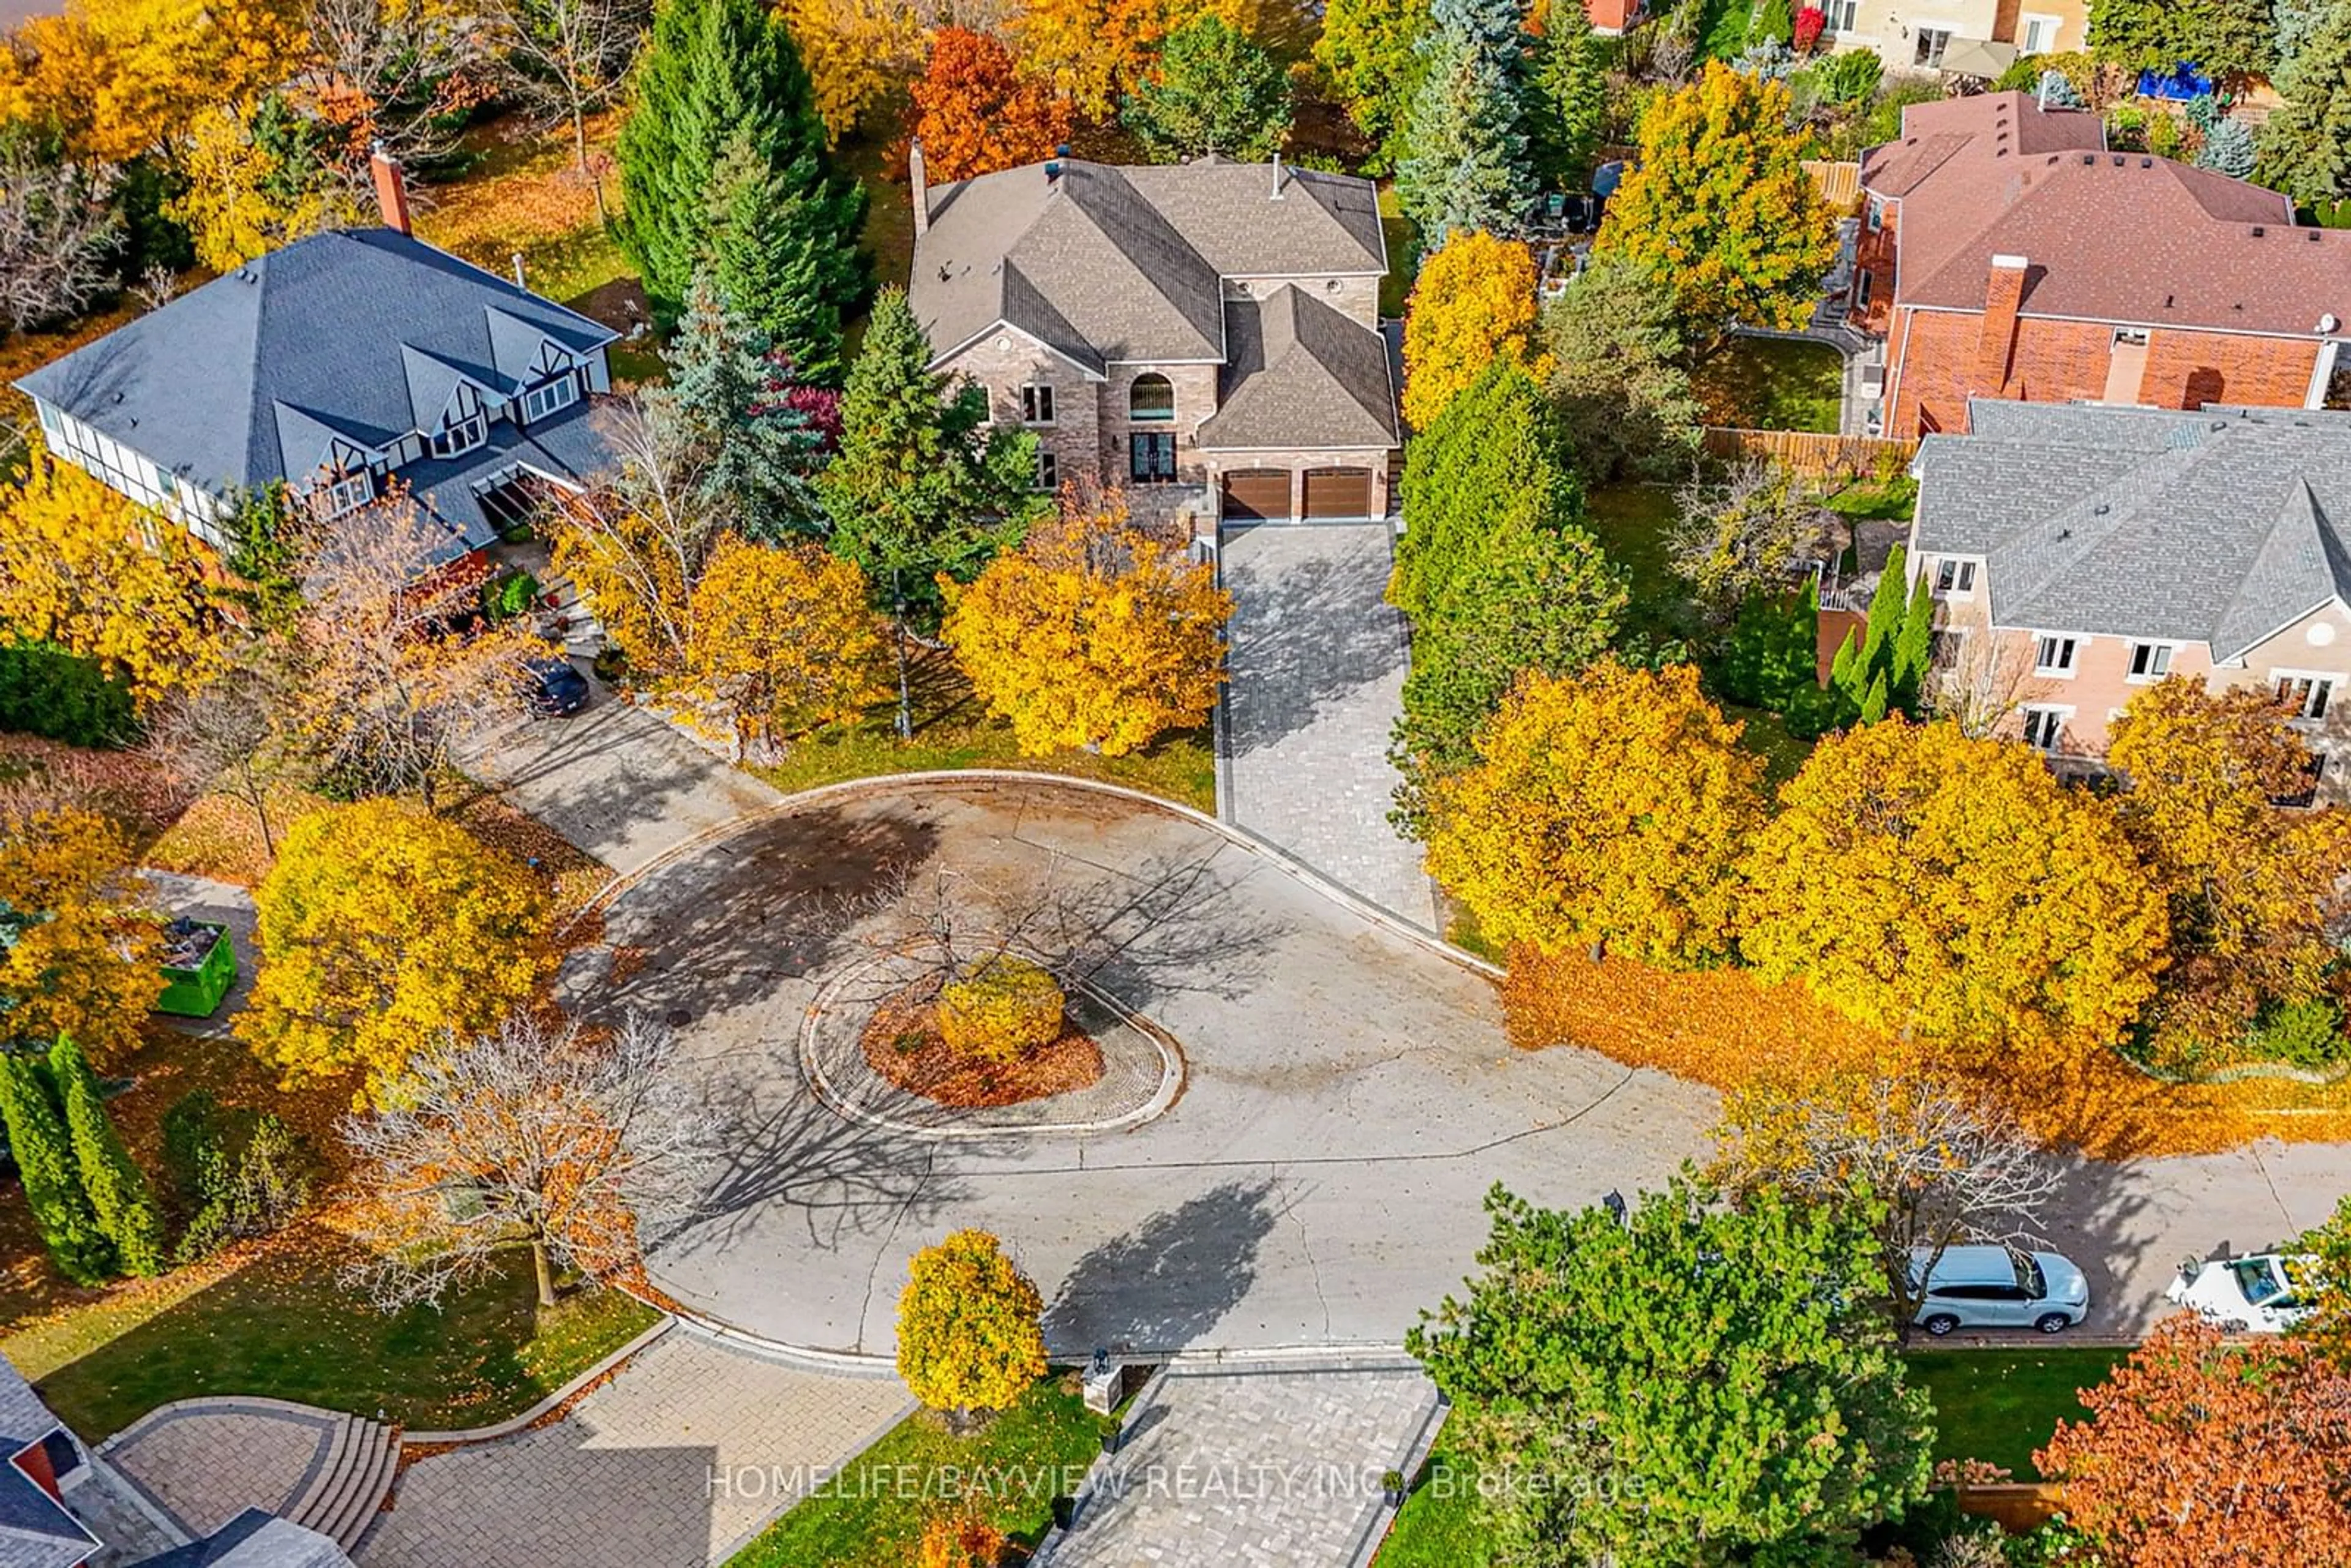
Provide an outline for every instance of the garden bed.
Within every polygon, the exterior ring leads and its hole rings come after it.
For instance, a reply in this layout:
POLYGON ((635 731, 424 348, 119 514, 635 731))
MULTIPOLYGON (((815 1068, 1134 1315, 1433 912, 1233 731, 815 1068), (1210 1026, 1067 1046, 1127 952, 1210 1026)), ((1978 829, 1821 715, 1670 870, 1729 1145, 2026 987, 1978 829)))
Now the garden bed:
POLYGON ((866 1061, 879 1075, 900 1089, 947 1106, 960 1108, 998 1107, 1022 1103, 1092 1087, 1103 1077, 1103 1059, 1098 1042, 1072 1023, 1065 1023, 1059 1038, 1007 1063, 989 1061, 956 1051, 941 1036, 935 985, 903 990, 881 1003, 865 1027, 862 1040, 866 1061))

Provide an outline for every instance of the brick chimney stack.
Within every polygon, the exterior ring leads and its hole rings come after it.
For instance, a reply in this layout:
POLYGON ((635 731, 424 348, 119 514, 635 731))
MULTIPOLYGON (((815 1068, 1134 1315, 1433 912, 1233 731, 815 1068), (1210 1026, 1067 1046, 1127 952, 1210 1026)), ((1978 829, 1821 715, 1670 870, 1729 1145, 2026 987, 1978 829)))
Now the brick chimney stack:
POLYGON ((380 141, 371 149, 371 166, 375 192, 383 225, 403 235, 411 234, 412 229, 402 167, 399 160, 390 154, 380 141))
POLYGON ((1986 304, 1980 328, 1971 391, 1977 395, 1994 397, 2001 395, 2010 382, 2022 300, 2028 275, 2028 259, 2021 255, 1995 255, 1991 261, 1986 304))
POLYGON ((917 238, 926 234, 929 225, 926 169, 924 150, 917 137, 910 141, 908 164, 914 231, 917 238))

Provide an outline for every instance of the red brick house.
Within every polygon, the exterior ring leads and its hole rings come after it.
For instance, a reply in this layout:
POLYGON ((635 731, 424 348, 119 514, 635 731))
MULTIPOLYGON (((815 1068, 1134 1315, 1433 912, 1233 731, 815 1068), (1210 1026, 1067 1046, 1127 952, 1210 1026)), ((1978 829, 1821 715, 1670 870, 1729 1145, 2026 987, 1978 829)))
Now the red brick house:
POLYGON ((1600 33, 1612 36, 1623 33, 1639 21, 1645 14, 1644 0, 1583 0, 1583 8, 1593 27, 1600 33))
POLYGON ((1965 431, 1970 397, 2195 410, 2209 403, 2301 408, 2341 405, 2351 384, 2336 362, 2351 316, 2351 232, 2297 227, 2286 197, 2218 173, 2146 154, 2108 152, 2095 115, 2040 109, 2029 94, 2004 92, 1913 105, 1905 110, 1902 139, 1868 151, 1861 171, 1865 206, 1849 312, 1855 325, 1886 340, 1885 430, 1896 437, 1965 431))

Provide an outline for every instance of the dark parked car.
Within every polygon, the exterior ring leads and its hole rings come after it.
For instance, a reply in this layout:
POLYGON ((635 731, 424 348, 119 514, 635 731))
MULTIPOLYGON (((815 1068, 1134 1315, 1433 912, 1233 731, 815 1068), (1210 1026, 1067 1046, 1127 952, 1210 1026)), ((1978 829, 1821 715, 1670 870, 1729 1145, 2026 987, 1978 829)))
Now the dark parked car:
POLYGON ((592 690, 587 679, 566 659, 551 656, 526 661, 525 696, 534 713, 541 716, 560 716, 576 713, 589 705, 592 690))

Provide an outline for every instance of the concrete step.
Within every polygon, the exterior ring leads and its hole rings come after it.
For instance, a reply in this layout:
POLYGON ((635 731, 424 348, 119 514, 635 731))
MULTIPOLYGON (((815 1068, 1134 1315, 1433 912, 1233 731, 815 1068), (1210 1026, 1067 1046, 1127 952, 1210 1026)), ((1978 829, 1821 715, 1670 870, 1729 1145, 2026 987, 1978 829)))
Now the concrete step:
POLYGON ((390 1428, 374 1421, 346 1416, 339 1418, 327 1459, 317 1479, 288 1512, 288 1519, 334 1539, 348 1552, 372 1520, 396 1477, 400 1442, 390 1428))

